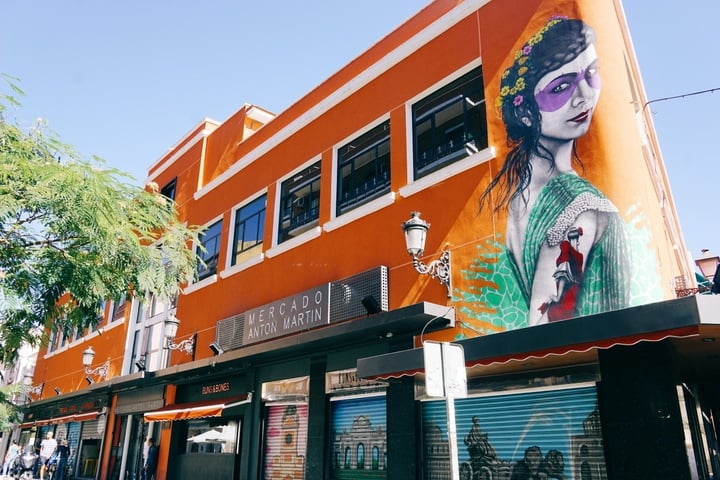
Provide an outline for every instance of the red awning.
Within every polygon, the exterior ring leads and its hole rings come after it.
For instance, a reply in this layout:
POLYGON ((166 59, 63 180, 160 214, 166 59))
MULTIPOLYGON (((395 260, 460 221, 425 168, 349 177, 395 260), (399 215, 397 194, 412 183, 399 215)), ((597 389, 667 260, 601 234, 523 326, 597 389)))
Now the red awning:
POLYGON ((206 417, 213 417, 220 416, 224 409, 251 402, 252 392, 247 394, 221 399, 167 405, 159 409, 144 414, 144 419, 146 422, 157 421, 168 421, 183 420, 206 417))
MULTIPOLYGON (((631 346, 641 342, 657 342, 668 340, 674 344, 684 342, 699 336, 701 326, 705 324, 718 325, 717 312, 718 301, 711 296, 695 295, 565 320, 473 337, 456 341, 464 348, 466 366, 471 369, 476 367, 486 373, 492 369, 495 373, 511 371, 529 361, 534 363, 535 367, 553 367, 576 362, 595 362, 601 351, 617 346, 631 346)), ((424 371, 424 355, 421 347, 357 359, 357 372, 359 379, 382 380, 415 375, 424 371)))
POLYGON ((546 358, 552 356, 563 356, 572 353, 582 353, 598 349, 607 349, 617 346, 632 346, 642 342, 658 342, 672 338, 683 338, 698 335, 698 328, 693 326, 658 332, 650 332, 639 335, 627 336, 577 344, 560 346, 527 352, 518 352, 506 355, 490 358, 481 359, 467 362, 467 367, 507 363, 513 361, 524 361, 535 358, 536 359, 546 358))
MULTIPOLYGON (((641 335, 628 336, 582 343, 556 346, 552 348, 548 348, 529 351, 519 351, 497 356, 488 356, 481 358, 466 358, 466 367, 487 366, 502 364, 507 364, 511 362, 522 362, 533 359, 542 359, 550 357, 561 357, 569 354, 589 352, 593 350, 608 349, 615 346, 631 346, 643 342, 658 342, 666 339, 691 337, 698 335, 698 327, 692 326, 666 331, 645 333, 641 335)), ((385 380, 396 379, 425 373, 424 365, 418 364, 415 368, 397 369, 388 368, 382 373, 371 375, 363 375, 363 378, 371 380, 385 380)), ((396 352, 396 356, 403 352, 396 352)), ((384 354, 388 357, 393 354, 384 354)))
POLYGON ((26 429, 35 426, 55 425, 72 422, 81 422, 96 419, 101 412, 100 410, 96 410, 87 412, 77 413, 46 419, 37 420, 35 421, 25 422, 19 425, 19 429, 26 429))

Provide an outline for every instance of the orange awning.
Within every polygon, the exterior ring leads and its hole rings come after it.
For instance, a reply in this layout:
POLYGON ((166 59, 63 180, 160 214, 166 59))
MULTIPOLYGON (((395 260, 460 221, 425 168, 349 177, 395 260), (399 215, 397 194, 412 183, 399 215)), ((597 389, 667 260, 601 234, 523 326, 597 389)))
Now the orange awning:
POLYGON ((37 426, 54 425, 72 422, 79 422, 93 420, 102 412, 99 410, 95 410, 87 412, 77 413, 46 419, 37 420, 35 421, 25 422, 19 425, 20 429, 30 428, 33 426, 37 426))
POLYGON ((206 417, 213 417, 220 416, 224 409, 251 402, 252 393, 247 394, 221 399, 167 405, 159 409, 144 414, 144 419, 146 422, 155 421, 168 421, 183 420, 206 417))
POLYGON ((97 411, 95 412, 91 412, 81 413, 74 415, 72 420, 69 421, 78 422, 87 421, 96 419, 97 417, 101 412, 97 411))

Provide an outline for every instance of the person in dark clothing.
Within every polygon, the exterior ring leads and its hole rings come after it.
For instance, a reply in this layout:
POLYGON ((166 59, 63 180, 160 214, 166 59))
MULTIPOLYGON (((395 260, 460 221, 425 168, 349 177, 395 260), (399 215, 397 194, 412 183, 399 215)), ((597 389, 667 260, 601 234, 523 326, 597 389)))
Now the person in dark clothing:
POLYGON ((146 456, 142 471, 142 480, 154 480, 158 461, 158 448, 155 444, 155 440, 149 437, 147 441, 148 447, 147 456, 146 456))
POLYGON ((67 440, 63 439, 60 444, 57 448, 56 454, 57 458, 57 466, 56 473, 53 480, 65 480, 66 468, 70 454, 70 449, 67 440))

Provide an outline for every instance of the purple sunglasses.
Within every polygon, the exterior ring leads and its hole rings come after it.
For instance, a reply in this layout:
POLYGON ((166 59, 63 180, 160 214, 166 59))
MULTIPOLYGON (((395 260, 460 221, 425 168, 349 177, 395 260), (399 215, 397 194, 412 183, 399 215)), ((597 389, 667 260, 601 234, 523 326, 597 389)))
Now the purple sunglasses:
POLYGON ((578 72, 564 74, 554 79, 544 88, 534 95, 540 111, 549 112, 553 112, 561 108, 572 96, 582 80, 586 80, 589 86, 596 89, 600 88, 601 82, 600 76, 597 67, 597 60, 591 64, 578 72))

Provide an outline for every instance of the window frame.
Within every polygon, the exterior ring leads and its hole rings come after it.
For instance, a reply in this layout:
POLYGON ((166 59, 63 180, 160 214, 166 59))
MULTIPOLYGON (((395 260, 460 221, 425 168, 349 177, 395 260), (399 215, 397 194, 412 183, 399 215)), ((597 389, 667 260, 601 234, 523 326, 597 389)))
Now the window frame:
POLYGON ((384 195, 391 191, 391 124, 389 115, 387 115, 360 131, 355 133, 339 144, 334 150, 334 202, 335 216, 343 215, 384 195), (374 155, 365 165, 371 164, 375 173, 364 182, 358 182, 358 177, 368 170, 358 168, 356 163, 365 160, 365 155, 374 151, 374 155), (357 195, 348 197, 348 193, 343 188, 345 178, 349 178, 350 188, 356 188, 357 195), (343 178, 343 171, 346 167, 350 168, 351 173, 343 178), (355 151, 346 157, 345 153, 351 146, 355 151), (383 147, 387 148, 385 154, 378 151, 383 147), (372 187, 367 184, 371 179, 373 183, 372 187), (354 143, 360 147, 353 147, 354 143), (380 181, 376 182, 379 177, 380 181))
POLYGON ((481 151, 489 148, 489 137, 484 78, 481 62, 460 70, 409 102, 409 120, 412 149, 412 161, 409 166, 411 180, 416 181, 456 163, 481 151), (437 120, 458 106, 463 109, 461 113, 451 116, 449 120, 437 120), (426 156, 429 151, 432 159, 420 161, 420 155, 426 156), (430 122, 427 131, 418 132, 426 122, 430 122), (470 82, 475 88, 463 88, 463 84, 470 82), (473 119, 482 123, 473 129, 473 119), (429 148, 420 148, 422 139, 429 148), (474 84, 479 81, 479 86, 474 84))
POLYGON ((265 231, 265 223, 267 219, 268 198, 267 191, 265 190, 254 195, 244 202, 233 209, 232 216, 232 233, 228 251, 228 267, 238 267, 247 257, 251 256, 253 251, 261 250, 264 243, 265 231), (241 222, 245 223, 250 219, 259 215, 262 217, 257 221, 257 232, 258 241, 251 246, 238 251, 238 224, 241 222), (241 218, 243 210, 249 207, 264 198, 265 205, 259 210, 244 218, 241 218))
POLYGON ((111 313, 109 317, 109 323, 113 323, 117 321, 121 321, 124 320, 127 306, 127 299, 126 295, 122 295, 121 297, 112 303, 111 313))
POLYGON ((169 182, 164 186, 160 189, 160 194, 164 196, 170 200, 175 201, 177 190, 177 176, 169 182))
POLYGON ((322 162, 319 156, 296 169, 291 173, 278 181, 276 215, 276 224, 277 231, 274 237, 274 244, 278 245, 293 240, 319 223, 319 213, 321 204, 322 186, 322 162), (317 197, 309 199, 311 205, 302 212, 308 214, 306 221, 301 223, 293 221, 301 215, 293 215, 292 206, 295 202, 292 198, 293 194, 309 186, 310 190, 308 194, 297 198, 294 200, 305 199, 312 196, 317 197), (284 205, 290 198, 289 207, 284 205), (286 227, 282 226, 286 222, 290 223, 286 227), (317 185, 316 191, 312 185, 317 185), (300 174, 304 177, 299 179, 300 174), (311 171, 316 168, 316 172, 311 171), (288 187, 286 192, 286 184, 288 187))
POLYGON ((197 277, 197 283, 217 275, 219 268, 219 264, 222 240, 223 220, 222 215, 206 223, 206 230, 198 237, 198 244, 196 244, 194 249, 196 254, 205 264, 199 263, 196 271, 197 277), (214 240, 215 246, 212 252, 206 245, 207 240, 214 240), (216 226, 218 227, 217 233, 206 239, 207 234, 216 226), (201 245, 207 250, 204 253, 199 250, 201 245))

